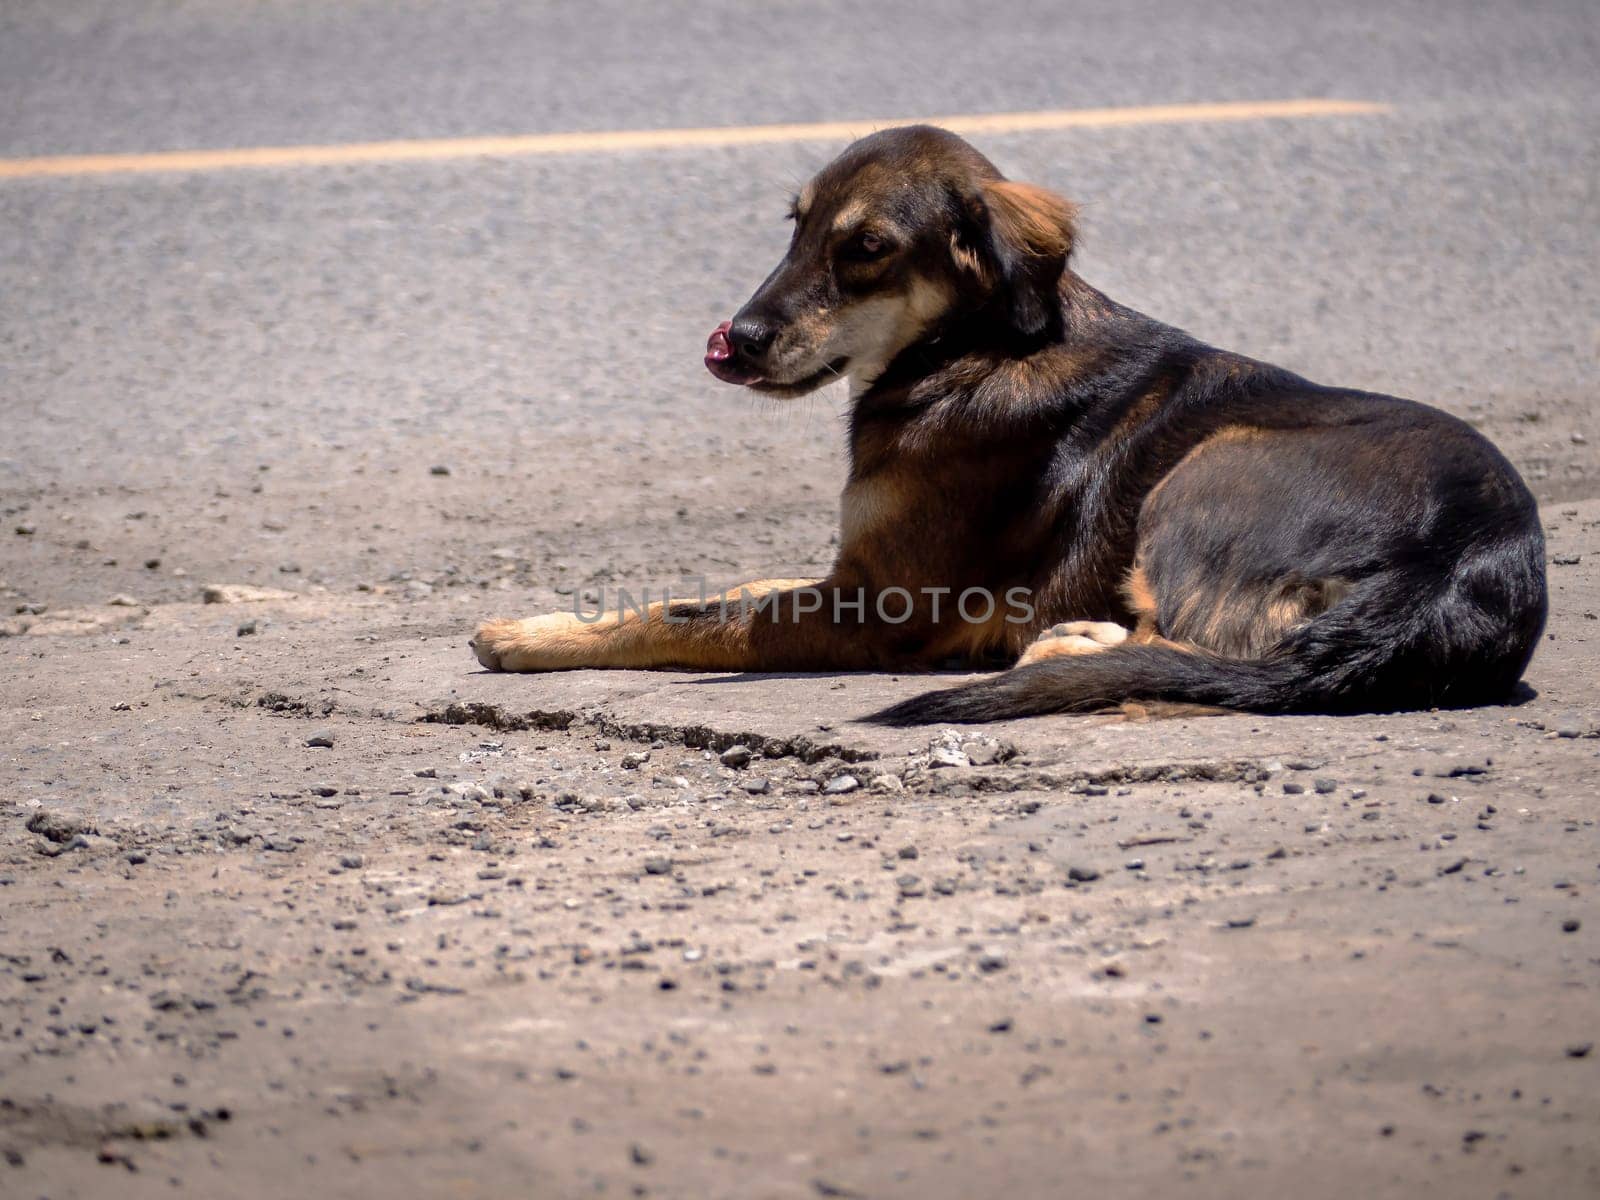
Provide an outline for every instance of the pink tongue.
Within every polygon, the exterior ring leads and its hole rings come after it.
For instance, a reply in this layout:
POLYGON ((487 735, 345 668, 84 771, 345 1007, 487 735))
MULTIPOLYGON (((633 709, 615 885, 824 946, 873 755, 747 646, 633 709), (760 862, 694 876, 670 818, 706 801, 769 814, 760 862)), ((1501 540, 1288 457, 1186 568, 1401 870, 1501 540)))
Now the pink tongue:
POLYGON ((720 362, 725 361, 732 357, 733 351, 727 335, 731 325, 731 321, 724 321, 713 331, 708 340, 706 348, 706 356, 708 360, 720 362))

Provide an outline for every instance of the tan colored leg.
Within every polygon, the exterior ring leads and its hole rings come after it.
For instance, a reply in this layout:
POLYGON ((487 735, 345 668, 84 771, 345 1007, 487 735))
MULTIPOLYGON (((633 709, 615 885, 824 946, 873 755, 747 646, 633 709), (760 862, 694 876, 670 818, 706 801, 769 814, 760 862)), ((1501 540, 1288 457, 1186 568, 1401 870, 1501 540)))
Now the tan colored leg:
MULTIPOLYGON (((495 619, 482 624, 469 644, 481 664, 491 671, 533 672, 583 668, 775 669, 785 667, 820 669, 857 665, 866 656, 859 629, 853 644, 833 621, 826 597, 833 584, 813 580, 763 580, 730 589, 725 609, 714 602, 703 608, 686 600, 651 604, 643 617, 634 611, 605 613, 600 620, 588 624, 573 613, 558 613, 527 619, 495 619), (815 612, 797 611, 796 594, 802 588, 822 591, 824 602, 815 612), (764 608, 740 607, 740 598, 753 602, 765 598, 764 608)), ((809 597, 798 609, 810 608, 809 597)))

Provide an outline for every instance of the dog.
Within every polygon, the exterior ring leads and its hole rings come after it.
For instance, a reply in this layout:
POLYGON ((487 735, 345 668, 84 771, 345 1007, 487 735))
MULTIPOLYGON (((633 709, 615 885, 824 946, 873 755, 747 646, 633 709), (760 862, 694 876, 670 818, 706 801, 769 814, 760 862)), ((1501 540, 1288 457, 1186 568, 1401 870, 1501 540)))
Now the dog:
POLYGON ((629 667, 751 671, 901 670, 998 660, 1016 665, 972 684, 925 693, 866 718, 884 723, 981 722, 1053 712, 1089 712, 1146 702, 1275 713, 1346 713, 1494 704, 1513 696, 1547 616, 1544 539, 1534 500, 1512 465, 1476 430, 1442 411, 1394 397, 1318 385, 1277 367, 1215 348, 1108 299, 1068 267, 1076 235, 1074 206, 1049 190, 1007 179, 969 143, 937 127, 911 126, 882 130, 852 144, 794 198, 788 253, 745 305, 709 336, 704 363, 717 379, 773 397, 796 397, 848 377, 850 473, 842 495, 840 552, 825 580, 760 580, 708 603, 669 600, 598 623, 576 613, 484 623, 470 643, 483 667, 500 672, 629 667))

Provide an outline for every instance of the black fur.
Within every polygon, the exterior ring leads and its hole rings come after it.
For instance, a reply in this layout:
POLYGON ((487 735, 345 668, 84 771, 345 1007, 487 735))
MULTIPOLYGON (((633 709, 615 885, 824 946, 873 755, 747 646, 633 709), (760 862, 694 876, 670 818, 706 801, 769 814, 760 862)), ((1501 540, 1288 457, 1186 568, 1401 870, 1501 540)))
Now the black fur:
MULTIPOLYGON (((1475 430, 1443 412, 1392 397, 1320 387, 1280 369, 1223 354, 1138 314, 1118 308, 1110 323, 1129 350, 1111 356, 1104 371, 1063 382, 1052 407, 1102 441, 1111 422, 1098 414, 1125 411, 1130 395, 1170 383, 1160 417, 1142 426, 1123 455, 1121 480, 1098 479, 1083 487, 1079 512, 1114 502, 1119 481, 1132 495, 1137 555, 1158 598, 1158 632, 1184 646, 1128 643, 1096 654, 1047 660, 972 685, 918 696, 866 719, 880 723, 981 722, 1052 712, 1088 712, 1140 700, 1212 705, 1269 713, 1335 713, 1466 706, 1505 701, 1513 692, 1538 642, 1547 614, 1544 541, 1535 502, 1509 463, 1475 430), (1308 595, 1330 599, 1324 611, 1265 646, 1248 642, 1265 604, 1308 595), (1144 474, 1137 464, 1167 459, 1158 449, 1169 435, 1198 446, 1215 430, 1244 431, 1162 473, 1144 474), (1244 653, 1224 652, 1236 627, 1244 653)), ((1070 455, 1057 469, 1067 474, 1079 464, 1070 455)))

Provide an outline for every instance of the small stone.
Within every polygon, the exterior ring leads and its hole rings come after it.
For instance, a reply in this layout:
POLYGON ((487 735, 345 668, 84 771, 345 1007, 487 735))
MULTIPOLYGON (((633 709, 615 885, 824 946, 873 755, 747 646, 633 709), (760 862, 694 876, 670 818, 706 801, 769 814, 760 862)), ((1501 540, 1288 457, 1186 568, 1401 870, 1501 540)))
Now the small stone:
POLYGON ((906 845, 899 848, 897 852, 897 857, 902 860, 916 860, 919 855, 919 851, 915 845, 906 845))
POLYGON ((856 791, 860 786, 859 780, 854 776, 847 773, 833 777, 823 788, 824 795, 842 795, 856 791))
POLYGON ((672 869, 672 860, 665 856, 654 856, 644 859, 644 869, 646 874, 655 876, 671 874, 672 869))
POLYGON ((1573 933, 1578 932, 1581 928, 1581 921, 1577 919, 1567 919, 1562 922, 1561 928, 1564 933, 1573 933))
POLYGON ((720 754, 719 760, 723 766, 736 769, 746 767, 754 757, 752 750, 745 744, 736 744, 729 747, 720 754))
POLYGON ((452 473, 449 466, 442 464, 436 464, 430 467, 430 474, 434 476, 448 476, 452 473))
POLYGON ((1589 1055, 1593 1048, 1593 1042, 1587 1042, 1570 1045, 1565 1048, 1565 1053, 1568 1058, 1579 1059, 1585 1058, 1589 1055))
POLYGON ((962 747, 960 733, 954 729, 944 729, 929 740, 929 768, 950 768, 967 767, 971 765, 971 759, 962 747))
POLYGON ((267 588, 241 584, 207 584, 202 589, 202 601, 207 604, 235 604, 291 600, 299 598, 296 593, 280 589, 267 588))
POLYGON ((1101 878, 1101 871, 1091 866, 1074 865, 1068 868, 1068 878, 1075 882, 1091 882, 1101 878))
POLYGON ((1005 969, 1008 965, 1008 960, 1005 954, 997 951, 991 951, 980 954, 977 961, 978 968, 985 973, 994 973, 1005 969))
POLYGON ((32 536, 36 531, 36 525, 29 523, 21 523, 15 526, 15 533, 20 536, 32 536))
POLYGON ((752 795, 765 795, 771 790, 771 781, 765 778, 752 778, 744 781, 741 785, 746 792, 752 795))
POLYGON ((334 735, 330 733, 317 733, 306 740, 306 746, 312 748, 332 748, 334 744, 334 735))
POLYGON ((1306 790, 1303 784, 1292 781, 1287 781, 1282 784, 1282 790, 1284 794, 1291 795, 1296 795, 1303 794, 1306 790))
POLYGON ((1319 777, 1313 780, 1314 791, 1318 794, 1325 795, 1333 793, 1337 787, 1337 781, 1333 779, 1324 777, 1319 777))
POLYGON ((139 607, 139 601, 135 598, 129 595, 123 593, 119 593, 108 599, 107 604, 114 607, 139 607))
POLYGON ((361 869, 365 864, 364 856, 357 854, 344 854, 339 857, 339 866, 345 869, 361 869))
POLYGON ((648 1166, 654 1162, 654 1154, 638 1143, 633 1143, 630 1147, 630 1161, 637 1166, 648 1166))
POLYGON ((1562 566, 1572 566, 1581 564, 1581 555, 1577 554, 1553 554, 1550 561, 1553 565, 1562 566))
POLYGON ((1006 748, 996 739, 985 737, 979 737, 962 742, 959 749, 973 766, 992 765, 1005 756, 1006 748))
POLYGON ((62 814, 40 810, 34 813, 26 822, 26 829, 56 844, 67 844, 85 831, 87 826, 79 819, 62 814))
POLYGON ((326 783, 318 783, 310 786, 308 790, 314 795, 320 797, 329 797, 337 795, 339 791, 338 787, 334 785, 326 783))
POLYGON ((625 754, 620 761, 621 768, 625 770, 636 770, 648 763, 650 756, 649 751, 638 751, 625 754))
POLYGON ((243 637, 255 635, 258 631, 259 626, 257 621, 253 619, 239 624, 236 629, 236 637, 243 637))
POLYGON ((891 774, 876 775, 871 781, 870 788, 873 792, 881 794, 898 794, 904 792, 904 784, 899 777, 891 774))

